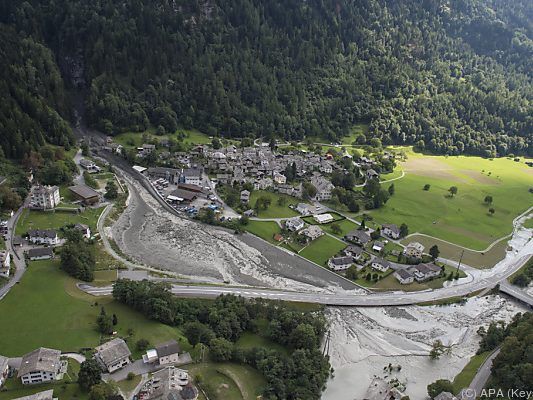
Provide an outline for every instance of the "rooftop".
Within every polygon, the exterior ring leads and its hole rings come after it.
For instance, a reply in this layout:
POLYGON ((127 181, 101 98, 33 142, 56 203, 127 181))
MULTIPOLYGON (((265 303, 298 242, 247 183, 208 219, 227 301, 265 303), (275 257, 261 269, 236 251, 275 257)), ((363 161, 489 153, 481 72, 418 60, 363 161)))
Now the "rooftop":
POLYGON ((34 371, 56 372, 60 365, 60 356, 61 352, 58 350, 50 349, 41 347, 27 354, 22 357, 21 365, 18 372, 18 377, 20 377, 34 371))
POLYGON ((104 364, 107 365, 113 364, 114 362, 124 358, 129 357, 131 353, 127 345, 123 339, 119 338, 116 338, 99 346, 95 348, 98 355, 104 364))
POLYGON ((80 197, 86 199, 94 198, 99 196, 99 193, 93 189, 85 185, 77 185, 69 187, 69 190, 80 197))
POLYGON ((163 357, 179 353, 181 349, 178 343, 174 340, 170 340, 159 345, 155 348, 157 352, 158 357, 163 357))
POLYGON ((12 400, 52 400, 54 399, 53 394, 53 389, 48 390, 44 391, 41 392, 26 396, 17 398, 12 400))

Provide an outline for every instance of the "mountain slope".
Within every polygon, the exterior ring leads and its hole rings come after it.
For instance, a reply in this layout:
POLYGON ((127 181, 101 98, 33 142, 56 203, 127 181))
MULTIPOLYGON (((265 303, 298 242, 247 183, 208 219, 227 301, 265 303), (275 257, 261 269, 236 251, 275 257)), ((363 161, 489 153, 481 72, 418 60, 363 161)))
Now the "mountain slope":
POLYGON ((274 0, 266 2, 258 0, 132 0, 127 2, 115 0, 86 2, 79 0, 13 0, 0 6, 0 19, 52 49, 69 85, 87 87, 87 115, 91 124, 111 134, 126 130, 142 131, 152 124, 173 132, 178 125, 197 128, 209 133, 235 137, 276 135, 290 140, 320 135, 332 141, 349 133, 355 123, 370 123, 370 136, 357 139, 363 144, 376 136, 384 143, 414 144, 436 152, 449 154, 468 153, 489 156, 511 154, 533 154, 533 114, 530 60, 533 54, 531 35, 531 4, 525 0, 396 1, 392 0, 274 0))

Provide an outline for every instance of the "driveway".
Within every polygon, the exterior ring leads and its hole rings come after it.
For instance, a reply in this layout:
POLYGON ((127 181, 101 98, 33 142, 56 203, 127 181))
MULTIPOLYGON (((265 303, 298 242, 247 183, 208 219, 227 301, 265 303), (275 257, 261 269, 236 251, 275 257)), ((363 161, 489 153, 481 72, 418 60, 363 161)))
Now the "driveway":
MULTIPOLYGON (((158 364, 150 364, 144 363, 142 359, 141 360, 137 360, 120 370, 110 374, 103 374, 102 377, 104 381, 112 380, 118 382, 127 379, 127 375, 132 372, 136 375, 141 375, 157 371, 165 367, 158 364)), ((184 353, 179 356, 179 362, 175 364, 169 364, 168 366, 172 365, 177 366, 188 364, 192 362, 192 359, 189 353, 184 353)))

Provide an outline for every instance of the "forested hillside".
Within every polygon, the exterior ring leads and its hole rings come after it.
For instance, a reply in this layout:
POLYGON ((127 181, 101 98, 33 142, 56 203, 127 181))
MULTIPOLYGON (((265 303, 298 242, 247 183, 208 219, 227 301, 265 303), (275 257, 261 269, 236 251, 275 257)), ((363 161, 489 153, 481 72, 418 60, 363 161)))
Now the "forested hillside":
POLYGON ((13 31, 5 26, 0 25, 0 91, 1 95, 0 110, 0 160, 3 155, 12 158, 21 158, 34 148, 41 146, 47 141, 51 143, 68 147, 73 138, 69 125, 64 120, 59 113, 66 115, 68 110, 61 76, 49 49, 30 38, 22 38, 13 31))
MULTIPOLYGON (((232 137, 255 136, 276 136, 292 140, 320 136, 327 140, 334 140, 349 133, 355 123, 369 123, 369 137, 359 136, 359 144, 378 136, 384 143, 412 144, 440 153, 467 153, 488 156, 515 154, 533 154, 532 27, 533 6, 529 0, 358 0, 195 0, 94 0, 13 0, 0 3, 0 22, 12 26, 27 43, 40 43, 52 49, 68 89, 86 91, 88 122, 111 135, 126 130, 141 131, 152 125, 172 132, 179 126, 232 137)), ((58 142, 66 136, 53 126, 46 128, 47 136, 58 142)), ((41 93, 52 106, 61 106, 61 99, 41 93)), ((49 92, 58 94, 54 86, 49 92)))

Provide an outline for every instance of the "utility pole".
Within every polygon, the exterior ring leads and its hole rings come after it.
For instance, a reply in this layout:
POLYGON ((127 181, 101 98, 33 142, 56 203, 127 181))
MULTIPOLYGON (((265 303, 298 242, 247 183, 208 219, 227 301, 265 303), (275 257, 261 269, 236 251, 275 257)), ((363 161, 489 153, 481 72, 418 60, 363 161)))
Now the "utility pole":
POLYGON ((323 356, 325 355, 329 355, 330 339, 330 337, 331 333, 329 329, 328 332, 327 332, 324 344, 323 352, 323 356))
POLYGON ((464 253, 464 249, 463 249, 461 254, 459 262, 457 266, 456 273, 460 272, 459 271, 459 267, 460 268, 462 260, 464 253))

